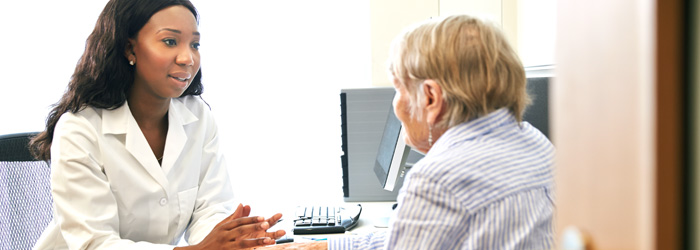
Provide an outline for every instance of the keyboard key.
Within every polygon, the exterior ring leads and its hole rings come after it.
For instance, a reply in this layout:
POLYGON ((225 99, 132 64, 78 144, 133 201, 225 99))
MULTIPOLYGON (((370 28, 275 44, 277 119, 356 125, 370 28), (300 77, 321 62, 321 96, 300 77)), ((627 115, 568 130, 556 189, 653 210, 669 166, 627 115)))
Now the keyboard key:
POLYGON ((298 206, 295 211, 295 216, 299 218, 303 218, 305 215, 306 207, 298 206))
POLYGON ((305 211, 305 214, 304 218, 312 218, 313 216, 313 211, 314 207, 307 207, 305 211))
POLYGON ((328 215, 328 207, 322 207, 321 209, 320 207, 320 212, 319 216, 322 217, 327 217, 328 215))
POLYGON ((317 218, 319 219, 314 219, 312 223, 312 226, 318 226, 327 225, 327 222, 325 218, 317 218))
POLYGON ((310 226, 312 224, 310 219, 305 219, 303 220, 298 220, 295 224, 295 226, 300 227, 306 226, 310 226))

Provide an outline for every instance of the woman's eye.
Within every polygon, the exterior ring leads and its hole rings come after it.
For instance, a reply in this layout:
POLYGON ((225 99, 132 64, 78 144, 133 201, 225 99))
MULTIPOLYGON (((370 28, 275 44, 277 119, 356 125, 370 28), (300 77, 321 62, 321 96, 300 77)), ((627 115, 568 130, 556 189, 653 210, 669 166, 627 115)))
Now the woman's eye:
POLYGON ((173 39, 164 39, 163 42, 168 46, 173 46, 177 45, 176 41, 173 39))
POLYGON ((200 45, 200 43, 196 42, 191 45, 192 47, 193 48, 197 50, 199 49, 200 45))

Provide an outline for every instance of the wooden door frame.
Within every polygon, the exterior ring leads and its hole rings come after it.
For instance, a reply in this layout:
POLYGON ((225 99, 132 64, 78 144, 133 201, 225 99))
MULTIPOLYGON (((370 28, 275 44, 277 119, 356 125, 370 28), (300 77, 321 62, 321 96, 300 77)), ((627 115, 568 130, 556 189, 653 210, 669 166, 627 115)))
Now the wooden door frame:
POLYGON ((656 178, 655 223, 656 249, 684 249, 688 246, 686 241, 688 230, 683 216, 687 214, 684 193, 685 189, 688 151, 686 119, 687 93, 686 69, 687 65, 686 32, 685 26, 686 18, 687 1, 679 0, 657 0, 656 9, 656 76, 655 83, 656 93, 656 178))

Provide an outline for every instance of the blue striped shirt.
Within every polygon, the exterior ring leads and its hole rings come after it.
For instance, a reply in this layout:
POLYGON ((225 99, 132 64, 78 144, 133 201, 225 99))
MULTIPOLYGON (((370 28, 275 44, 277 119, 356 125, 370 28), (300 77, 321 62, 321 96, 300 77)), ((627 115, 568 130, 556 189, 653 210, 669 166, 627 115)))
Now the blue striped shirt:
POLYGON ((552 167, 553 169, 554 148, 548 139, 536 129, 526 122, 518 123, 508 110, 500 109, 480 118, 458 125, 447 130, 424 157, 410 171, 398 197, 398 206, 389 230, 366 235, 329 239, 329 249, 553 249, 553 220, 554 204, 552 167))

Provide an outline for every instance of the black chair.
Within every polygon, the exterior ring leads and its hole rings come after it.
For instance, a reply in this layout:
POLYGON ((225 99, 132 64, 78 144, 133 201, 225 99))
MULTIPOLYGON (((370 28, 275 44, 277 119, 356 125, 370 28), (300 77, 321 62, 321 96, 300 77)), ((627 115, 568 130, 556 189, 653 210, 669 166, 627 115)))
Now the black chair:
POLYGON ((28 147, 28 141, 38 133, 19 133, 0 136, 0 250, 31 249, 53 217, 52 210, 52 199, 50 191, 50 168, 46 162, 36 160, 31 154, 28 147))

